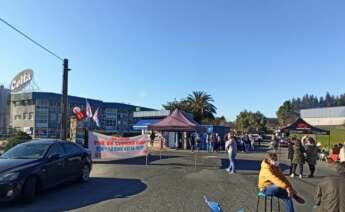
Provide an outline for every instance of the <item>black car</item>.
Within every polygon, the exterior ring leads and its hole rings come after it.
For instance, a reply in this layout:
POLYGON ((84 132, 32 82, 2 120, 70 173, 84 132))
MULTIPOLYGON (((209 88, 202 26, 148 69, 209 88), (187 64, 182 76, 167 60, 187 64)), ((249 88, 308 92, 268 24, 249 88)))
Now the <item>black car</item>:
POLYGON ((0 157, 0 201, 10 201, 19 198, 26 202, 32 202, 35 196, 36 191, 47 189, 67 181, 78 179, 83 182, 88 181, 92 166, 92 162, 90 153, 82 147, 77 144, 70 142, 54 140, 32 140, 34 141, 27 142, 17 145, 6 152, 0 157))

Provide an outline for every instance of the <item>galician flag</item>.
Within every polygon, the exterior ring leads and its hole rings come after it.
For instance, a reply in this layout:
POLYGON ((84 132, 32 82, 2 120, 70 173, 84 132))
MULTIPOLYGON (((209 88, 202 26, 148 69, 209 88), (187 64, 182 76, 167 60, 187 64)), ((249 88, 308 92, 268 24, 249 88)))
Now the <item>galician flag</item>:
POLYGON ((91 107, 88 101, 86 99, 86 117, 89 119, 91 119, 93 116, 91 107))
POLYGON ((99 126, 100 128, 99 117, 99 107, 98 107, 93 115, 93 117, 92 117, 95 122, 98 128, 99 126))

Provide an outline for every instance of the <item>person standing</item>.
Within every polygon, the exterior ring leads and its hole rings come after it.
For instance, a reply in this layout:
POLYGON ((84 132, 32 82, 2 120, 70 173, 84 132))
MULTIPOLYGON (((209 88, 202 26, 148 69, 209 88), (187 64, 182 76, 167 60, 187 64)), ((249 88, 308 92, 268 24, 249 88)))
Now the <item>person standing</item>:
POLYGON ((150 135, 150 143, 151 147, 153 147, 155 138, 156 136, 153 130, 150 135))
POLYGON ((278 151, 279 144, 278 139, 279 138, 275 135, 273 135, 272 138, 272 148, 274 153, 277 153, 278 151))
POLYGON ((316 143, 314 139, 310 137, 308 137, 307 141, 306 150, 306 154, 307 156, 306 160, 308 164, 310 172, 309 176, 307 176, 311 178, 314 177, 315 170, 315 166, 317 162, 318 158, 318 149, 316 145, 316 143))
POLYGON ((250 142, 248 134, 245 134, 243 138, 245 152, 248 152, 249 151, 250 143, 250 142))
POLYGON ((216 151, 217 153, 218 149, 218 133, 215 133, 214 136, 214 151, 216 151))
POLYGON ((337 164, 336 168, 337 170, 337 175, 333 175, 325 178, 318 184, 317 191, 315 198, 316 202, 316 206, 319 206, 318 209, 319 212, 345 212, 345 161, 337 164))
POLYGON ((191 152, 194 152, 195 146, 195 138, 194 134, 190 134, 190 140, 189 138, 190 142, 191 152))
POLYGON ((303 167, 305 162, 305 158, 304 156, 305 150, 300 140, 296 140, 294 144, 293 151, 294 151, 292 163, 292 171, 291 178, 294 178, 296 172, 297 164, 299 167, 300 171, 299 178, 302 179, 303 177, 303 167))
POLYGON ((294 172, 292 172, 293 166, 293 162, 292 164, 294 152, 293 147, 294 142, 293 144, 293 142, 297 139, 294 137, 293 136, 292 140, 288 140, 288 158, 290 161, 290 171, 289 175, 290 175, 294 172))
POLYGON ((255 138, 252 134, 250 137, 250 149, 251 151, 255 151, 255 147, 254 146, 255 142, 255 138))
POLYGON ((217 132, 216 134, 217 148, 218 153, 221 149, 221 138, 219 134, 217 132))
POLYGON ((206 133, 203 133, 203 150, 204 148, 207 152, 208 148, 208 133, 204 132, 206 133))
POLYGON ((207 152, 210 152, 210 134, 207 133, 206 136, 206 146, 207 152))
POLYGON ((196 132, 195 135, 195 147, 196 145, 195 150, 199 152, 200 150, 200 145, 201 141, 199 133, 196 132))
POLYGON ((264 135, 258 137, 258 147, 261 148, 262 136, 264 135))
POLYGON ((229 167, 225 170, 231 174, 235 173, 236 172, 235 165, 235 160, 237 153, 237 145, 236 138, 232 135, 229 132, 228 134, 228 138, 225 144, 225 150, 227 151, 229 160, 229 167))
POLYGON ((216 148, 216 137, 214 133, 212 133, 211 145, 212 147, 212 152, 214 152, 216 148))
POLYGON ((340 150, 339 154, 340 162, 345 162, 345 141, 341 149, 340 150))
POLYGON ((306 135, 302 137, 301 140, 303 146, 304 146, 309 142, 309 138, 311 138, 307 135, 306 135))

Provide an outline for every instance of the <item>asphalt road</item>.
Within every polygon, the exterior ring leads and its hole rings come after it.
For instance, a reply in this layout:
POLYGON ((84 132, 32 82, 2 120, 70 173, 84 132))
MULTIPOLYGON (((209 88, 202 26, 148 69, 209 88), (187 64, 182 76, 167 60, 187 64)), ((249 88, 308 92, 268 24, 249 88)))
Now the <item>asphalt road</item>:
MULTIPOLYGON (((203 200, 205 194, 209 199, 220 203, 224 212, 236 211, 242 207, 245 211, 255 211, 258 174, 260 163, 265 153, 240 153, 237 162, 237 174, 230 175, 223 170, 227 166, 226 153, 198 153, 197 168, 194 167, 194 153, 179 151, 163 152, 163 157, 161 161, 158 153, 154 153, 150 158, 150 165, 145 166, 145 158, 140 158, 117 161, 95 161, 91 180, 87 183, 68 183, 40 194, 32 205, 24 205, 17 202, 0 205, 0 211, 40 211, 44 212, 73 210, 78 211, 119 211, 123 212, 136 211, 182 211, 193 211, 198 212, 209 211, 203 200)), ((292 181, 297 190, 308 202, 304 205, 296 205, 296 211, 307 212, 313 211, 313 198, 318 181, 333 172, 333 169, 321 164, 318 166, 317 177, 313 179, 293 179, 292 181)), ((281 153, 282 160, 286 157, 285 153, 281 153)), ((287 166, 283 163, 282 168, 287 170, 287 166)))

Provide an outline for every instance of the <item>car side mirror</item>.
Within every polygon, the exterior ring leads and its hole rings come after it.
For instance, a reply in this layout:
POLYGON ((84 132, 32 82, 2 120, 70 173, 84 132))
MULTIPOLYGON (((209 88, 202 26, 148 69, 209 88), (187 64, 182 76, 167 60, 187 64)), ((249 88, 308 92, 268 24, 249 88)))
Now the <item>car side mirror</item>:
POLYGON ((52 161, 60 158, 60 154, 53 154, 49 156, 48 155, 48 160, 52 161))

